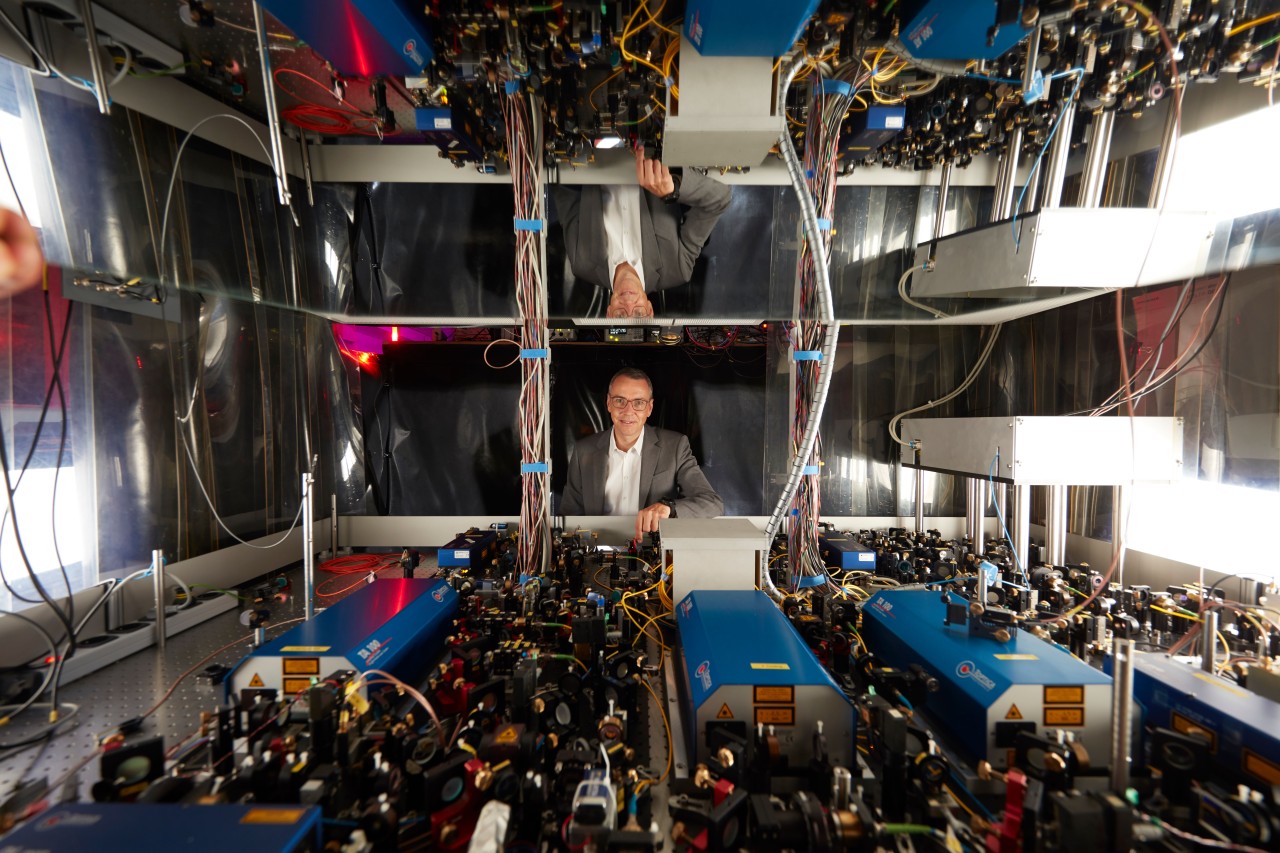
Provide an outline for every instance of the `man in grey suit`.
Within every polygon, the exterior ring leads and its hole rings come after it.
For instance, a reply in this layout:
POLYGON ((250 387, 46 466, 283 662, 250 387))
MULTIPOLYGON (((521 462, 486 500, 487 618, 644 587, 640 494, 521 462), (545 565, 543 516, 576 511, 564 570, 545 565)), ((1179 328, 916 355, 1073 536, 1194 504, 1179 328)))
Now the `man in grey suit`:
POLYGON ((659 520, 669 517, 713 517, 723 514, 723 503, 701 471, 685 436, 674 431, 644 426, 653 409, 653 391, 650 379, 641 369, 623 368, 611 379, 607 400, 613 428, 579 440, 574 448, 560 510, 562 515, 636 515, 636 536, 658 529, 659 520))
POLYGON ((611 290, 606 316, 642 318, 654 316, 648 293, 686 283, 720 215, 729 207, 731 188, 692 169, 671 171, 659 161, 645 158, 643 148, 635 149, 637 186, 587 186, 577 189, 555 184, 551 190, 564 231, 565 249, 575 277, 611 290))

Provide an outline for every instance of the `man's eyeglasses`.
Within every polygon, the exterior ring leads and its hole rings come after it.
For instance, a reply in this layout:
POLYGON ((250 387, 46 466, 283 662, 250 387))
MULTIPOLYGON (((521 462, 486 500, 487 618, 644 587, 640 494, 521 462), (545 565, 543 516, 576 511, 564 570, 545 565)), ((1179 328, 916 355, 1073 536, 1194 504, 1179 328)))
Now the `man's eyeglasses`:
POLYGON ((629 399, 618 396, 613 396, 608 398, 608 402, 611 407, 618 410, 622 410, 629 406, 636 412, 644 412, 650 404, 652 400, 644 399, 629 399))

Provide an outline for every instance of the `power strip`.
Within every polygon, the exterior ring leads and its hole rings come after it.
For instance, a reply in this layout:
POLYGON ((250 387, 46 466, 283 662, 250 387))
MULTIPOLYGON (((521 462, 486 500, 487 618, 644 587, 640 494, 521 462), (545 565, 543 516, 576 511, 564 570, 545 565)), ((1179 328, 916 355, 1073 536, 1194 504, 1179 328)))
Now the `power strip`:
MULTIPOLYGON (((127 633, 111 635, 116 638, 108 642, 77 649, 76 653, 64 665, 61 683, 65 685, 153 645, 155 641, 154 625, 148 623, 144 626, 127 633)), ((166 636, 170 637, 235 608, 237 603, 231 596, 222 595, 217 598, 194 602, 190 606, 167 615, 166 622, 166 636)), ((86 640, 92 645, 97 637, 86 640)))

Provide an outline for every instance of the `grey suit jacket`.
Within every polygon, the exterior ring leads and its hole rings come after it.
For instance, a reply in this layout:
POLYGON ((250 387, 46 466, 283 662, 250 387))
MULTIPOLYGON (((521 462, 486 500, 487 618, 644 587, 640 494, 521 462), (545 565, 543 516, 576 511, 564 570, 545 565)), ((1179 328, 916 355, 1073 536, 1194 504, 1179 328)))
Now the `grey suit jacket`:
MULTIPOLYGON (((691 278, 694 266, 718 219, 731 203, 731 188, 692 169, 683 172, 679 203, 668 204, 649 192, 641 190, 642 263, 646 291, 654 291, 683 284, 691 278), (682 206, 689 207, 681 222, 682 206)), ((602 193, 599 186, 570 187, 553 184, 551 191, 564 233, 565 248, 574 276, 606 289, 612 287, 612 271, 608 269, 602 193)))
MULTIPOLYGON (((646 426, 642 451, 639 490, 639 507, 643 508, 661 500, 671 500, 678 518, 712 517, 723 515, 723 502, 706 479, 691 451, 687 437, 677 432, 646 426)), ((570 463, 568 477, 560 507, 561 515, 604 515, 604 490, 612 428, 577 441, 570 463)))

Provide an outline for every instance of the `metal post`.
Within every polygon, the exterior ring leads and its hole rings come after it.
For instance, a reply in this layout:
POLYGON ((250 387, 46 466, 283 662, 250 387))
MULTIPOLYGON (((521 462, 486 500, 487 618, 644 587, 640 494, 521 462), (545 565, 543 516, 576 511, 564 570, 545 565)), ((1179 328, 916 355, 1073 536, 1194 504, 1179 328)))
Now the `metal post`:
POLYGON ((1008 218, 1012 215, 1014 207, 1018 162, 1024 137, 1024 130, 1022 126, 1017 126, 1009 133, 1007 150, 999 162, 1000 176, 997 181, 997 190, 992 202, 991 221, 994 222, 1008 218))
MULTIPOLYGON (((1035 73, 1037 69, 1041 36, 1041 27, 1036 27, 1030 34, 1027 40, 1027 49, 1022 78, 1022 89, 1024 93, 1028 93, 1033 89, 1035 73)), ((1026 103, 1032 103, 1045 97, 1047 90, 1039 96, 1026 101, 1026 103)), ((1047 80, 1045 88, 1047 89, 1047 80)))
POLYGON ((1113 644, 1113 674, 1111 765, 1111 775, 1110 779, 1112 791, 1123 798, 1130 783, 1131 727, 1130 722, 1133 699, 1133 640, 1125 638, 1116 638, 1113 644))
POLYGON ((1030 567, 1030 528, 1031 506, 1031 487, 1027 485, 1018 485, 1014 487, 1015 502, 1013 528, 1011 532, 1014 547, 1024 567, 1029 571, 1030 567))
MULTIPOLYGON (((1117 553, 1123 549, 1122 533, 1126 519, 1128 492, 1124 486, 1118 485, 1113 487, 1111 529, 1112 527, 1112 554, 1113 560, 1117 559, 1117 553)), ((1123 575, 1117 578, 1117 582, 1123 585, 1123 575)))
POLYGON ((933 232, 933 240, 937 241, 942 235, 946 210, 948 199, 953 167, 952 162, 946 162, 943 166, 941 171, 933 232))
POLYGON ((272 164, 276 175, 279 203, 288 206, 290 202, 278 110, 276 101, 267 34, 263 13, 259 2, 253 2, 255 30, 263 80, 264 96, 268 122, 272 164))
POLYGON ((309 157, 309 146, 307 141, 305 132, 300 132, 299 136, 299 140, 305 185, 307 194, 307 198, 309 206, 314 207, 313 182, 311 165, 309 157))
POLYGON ((1046 549, 1047 561, 1054 566, 1065 566, 1068 508, 1068 491, 1066 486, 1055 485, 1049 487, 1046 526, 1046 549))
POLYGON ((972 542, 976 550, 982 550, 984 543, 984 520, 986 501, 986 484, 984 480, 977 478, 966 478, 966 533, 972 542))
POLYGON ((1105 111, 1095 115, 1086 152, 1086 156, 1077 206, 1087 208, 1099 207, 1105 183, 1115 117, 1114 111, 1105 111))
POLYGON ((1177 133, 1177 113, 1175 99, 1180 98, 1180 89, 1175 89, 1170 95, 1166 118, 1148 202, 1150 208, 1160 209, 1164 205, 1172 175, 1172 169, 1179 140, 1177 133))
POLYGON ((79 5, 80 16, 85 28, 85 35, 88 47, 94 94, 97 100, 99 110, 101 114, 109 115, 111 111, 107 80, 103 66, 98 43, 98 33, 95 25, 91 0, 80 0, 79 5))
POLYGON ((329 552, 332 557, 338 557, 338 519, 337 500, 336 493, 331 493, 331 506, 330 523, 331 539, 329 552))
POLYGON ((1210 609, 1202 614, 1203 622, 1201 640, 1201 668, 1204 672, 1212 674, 1216 671, 1216 648, 1219 620, 1218 611, 1210 609))
POLYGON ((1058 129, 1050 149, 1044 177, 1044 192, 1043 208, 1055 208, 1060 206, 1063 187, 1065 180, 1076 111, 1075 102, 1071 101, 1061 106, 1064 111, 1058 121, 1058 129))
POLYGON ((302 475, 304 556, 303 554, 304 582, 305 619, 310 621, 314 616, 315 566, 313 504, 312 486, 314 479, 308 471, 302 475))
POLYGON ((920 450, 916 448, 915 457, 916 466, 915 471, 915 518, 916 532, 922 534, 924 530, 924 506, 923 483, 923 473, 920 450))
POLYGON ((836 810, 847 810, 850 804, 852 781, 851 772, 846 768, 837 765, 832 771, 832 794, 831 807, 836 810))
POLYGON ((166 589, 163 550, 157 549, 152 551, 152 569, 155 600, 155 620, 154 624, 156 645, 162 650, 165 648, 167 636, 166 629, 166 589))

